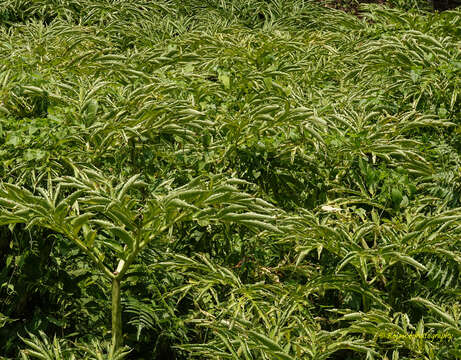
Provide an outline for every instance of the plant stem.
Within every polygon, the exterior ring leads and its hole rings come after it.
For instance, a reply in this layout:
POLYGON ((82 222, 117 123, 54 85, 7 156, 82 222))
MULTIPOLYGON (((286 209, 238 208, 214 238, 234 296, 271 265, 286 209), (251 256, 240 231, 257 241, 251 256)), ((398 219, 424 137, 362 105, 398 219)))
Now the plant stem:
POLYGON ((113 278, 112 281, 112 343, 110 353, 110 357, 112 358, 117 349, 121 347, 122 343, 122 329, 121 306, 121 293, 120 288, 121 286, 121 282, 119 278, 113 278))

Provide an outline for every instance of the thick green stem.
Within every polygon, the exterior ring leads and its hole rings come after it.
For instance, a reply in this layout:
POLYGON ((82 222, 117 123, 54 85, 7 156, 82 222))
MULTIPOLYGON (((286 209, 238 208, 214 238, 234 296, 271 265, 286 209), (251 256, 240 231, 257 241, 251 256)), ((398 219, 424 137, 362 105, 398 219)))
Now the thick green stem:
POLYGON ((121 290, 120 292, 121 283, 119 278, 113 278, 112 281, 112 342, 111 349, 110 353, 111 357, 122 344, 122 328, 121 305, 121 290))

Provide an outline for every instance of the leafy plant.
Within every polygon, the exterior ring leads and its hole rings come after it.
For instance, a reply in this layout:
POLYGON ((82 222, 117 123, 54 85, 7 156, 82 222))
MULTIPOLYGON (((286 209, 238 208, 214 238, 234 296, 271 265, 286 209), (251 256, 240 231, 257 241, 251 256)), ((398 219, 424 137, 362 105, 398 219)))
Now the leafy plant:
POLYGON ((459 336, 460 192, 460 9, 433 13, 427 1, 387 2, 274 0, 187 1, 101 0, 4 0, 0 14, 0 314, 0 353, 7 358, 114 358, 122 343, 131 347, 125 358, 192 359, 410 359, 451 360, 459 355, 459 336), (450 341, 424 337, 441 331, 454 336, 450 341))

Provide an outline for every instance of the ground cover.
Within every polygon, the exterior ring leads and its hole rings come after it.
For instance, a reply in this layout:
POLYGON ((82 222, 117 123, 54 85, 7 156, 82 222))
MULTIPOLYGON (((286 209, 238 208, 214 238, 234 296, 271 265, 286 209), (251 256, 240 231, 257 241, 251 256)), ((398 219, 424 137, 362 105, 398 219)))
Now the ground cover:
POLYGON ((461 2, 458 0, 316 0, 320 3, 326 6, 335 8, 358 14, 361 4, 379 4, 391 7, 395 7, 408 10, 415 9, 429 11, 443 11, 452 9, 461 6, 461 2))
POLYGON ((357 15, 323 6, 316 1, 238 0, 225 1, 45 0, 5 0, 0 9, 0 297, 0 357, 28 359, 451 359, 461 358, 461 309, 460 305, 461 159, 460 77, 461 71, 461 11, 427 12, 419 6, 361 4, 357 15))

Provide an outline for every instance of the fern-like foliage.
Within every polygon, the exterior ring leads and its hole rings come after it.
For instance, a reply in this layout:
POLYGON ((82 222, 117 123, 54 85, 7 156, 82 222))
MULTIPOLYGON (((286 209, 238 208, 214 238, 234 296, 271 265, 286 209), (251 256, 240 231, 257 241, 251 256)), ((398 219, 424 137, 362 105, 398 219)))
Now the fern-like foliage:
POLYGON ((20 338, 27 345, 27 349, 21 351, 21 356, 22 360, 35 359, 64 360, 74 360, 78 359, 87 360, 121 360, 126 359, 130 351, 128 348, 121 348, 112 356, 109 355, 109 344, 102 345, 101 343, 95 340, 90 344, 80 344, 73 346, 65 340, 59 339, 55 336, 52 340, 47 337, 41 330, 38 336, 30 333, 27 339, 20 338))

